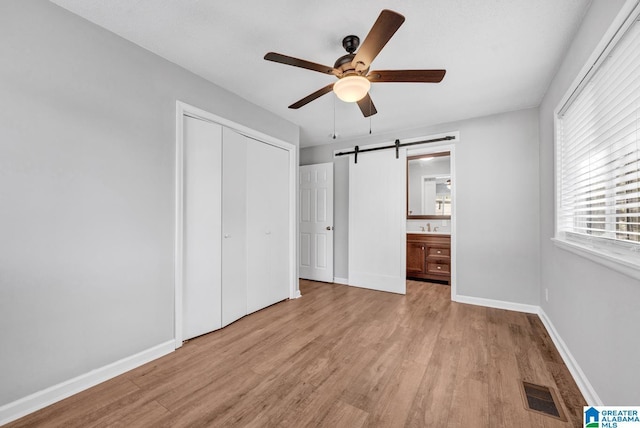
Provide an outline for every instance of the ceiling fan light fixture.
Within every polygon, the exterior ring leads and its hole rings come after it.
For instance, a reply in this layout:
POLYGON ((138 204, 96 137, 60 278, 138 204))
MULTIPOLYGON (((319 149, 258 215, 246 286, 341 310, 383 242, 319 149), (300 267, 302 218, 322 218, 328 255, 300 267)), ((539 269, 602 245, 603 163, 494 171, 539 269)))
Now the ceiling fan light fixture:
POLYGON ((366 96, 370 88, 371 84, 369 80, 363 76, 359 75, 349 75, 338 80, 333 86, 333 90, 339 99, 346 102, 357 102, 366 96))

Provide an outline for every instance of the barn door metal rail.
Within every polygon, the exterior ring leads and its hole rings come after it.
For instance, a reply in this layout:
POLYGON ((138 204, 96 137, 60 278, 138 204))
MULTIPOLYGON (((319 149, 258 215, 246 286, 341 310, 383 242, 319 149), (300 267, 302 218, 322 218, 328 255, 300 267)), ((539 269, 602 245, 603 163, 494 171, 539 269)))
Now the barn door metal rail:
POLYGON ((431 143, 443 141, 448 141, 456 138, 453 136, 447 136, 439 138, 407 143, 400 143, 400 139, 396 139, 394 144, 385 146, 364 149, 360 149, 359 146, 355 146, 352 151, 343 152, 339 152, 334 155, 337 156, 342 156, 354 154, 354 160, 357 165, 358 158, 358 154, 368 152, 390 149, 395 149, 396 153, 396 159, 400 158, 399 157, 399 148, 404 147, 418 145, 427 143, 431 143))

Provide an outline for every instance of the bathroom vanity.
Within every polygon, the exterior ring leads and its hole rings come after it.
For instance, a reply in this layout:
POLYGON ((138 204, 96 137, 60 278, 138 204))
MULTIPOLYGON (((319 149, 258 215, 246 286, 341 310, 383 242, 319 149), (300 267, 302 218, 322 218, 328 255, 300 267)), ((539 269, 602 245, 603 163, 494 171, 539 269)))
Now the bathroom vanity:
POLYGON ((451 247, 451 240, 450 235, 425 232, 416 232, 414 233, 407 233, 406 246, 406 259, 407 263, 406 272, 407 278, 411 278, 444 281, 450 285, 451 247))

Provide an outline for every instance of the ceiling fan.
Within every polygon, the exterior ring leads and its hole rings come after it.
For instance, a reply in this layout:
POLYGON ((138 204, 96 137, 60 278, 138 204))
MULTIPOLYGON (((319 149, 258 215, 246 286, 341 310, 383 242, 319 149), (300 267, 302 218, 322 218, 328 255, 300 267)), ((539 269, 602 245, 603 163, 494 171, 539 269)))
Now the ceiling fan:
POLYGON ((304 60, 273 52, 267 53, 264 58, 266 60, 303 68, 322 73, 335 75, 339 80, 320 89, 290 105, 290 109, 297 109, 322 96, 332 91, 342 100, 348 102, 357 102, 364 116, 368 117, 378 113, 368 93, 371 83, 393 82, 438 83, 444 78, 446 70, 379 70, 369 71, 371 63, 403 23, 405 19, 403 15, 393 11, 384 9, 381 13, 361 45, 359 37, 352 35, 346 36, 343 40, 342 45, 348 53, 337 59, 333 67, 304 60))

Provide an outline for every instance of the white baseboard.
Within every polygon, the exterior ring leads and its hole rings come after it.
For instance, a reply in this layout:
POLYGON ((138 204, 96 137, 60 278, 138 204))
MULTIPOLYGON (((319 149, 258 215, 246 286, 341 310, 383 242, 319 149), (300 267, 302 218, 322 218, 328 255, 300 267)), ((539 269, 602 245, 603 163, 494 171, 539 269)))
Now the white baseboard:
POLYGON ((586 376, 569 350, 567 346, 558 333, 553 324, 542 308, 539 308, 538 315, 543 323, 560 354, 565 364, 570 372, 588 405, 593 406, 602 406, 604 405, 586 376))
POLYGON ((300 290, 295 290, 295 291, 292 297, 290 298, 293 299, 297 299, 301 297, 302 297, 300 290))
POLYGON ((345 285, 349 285, 349 282, 347 278, 342 278, 334 277, 333 280, 334 283, 345 285))
POLYGON ((482 298, 470 296, 457 295, 452 297, 452 300, 456 302, 475 305, 521 312, 538 314, 539 310, 539 307, 535 305, 530 305, 505 301, 482 298))
POLYGON ((173 352, 175 343, 173 339, 110 364, 37 392, 0 407, 0 426, 15 420, 96 385, 172 352, 173 352))

